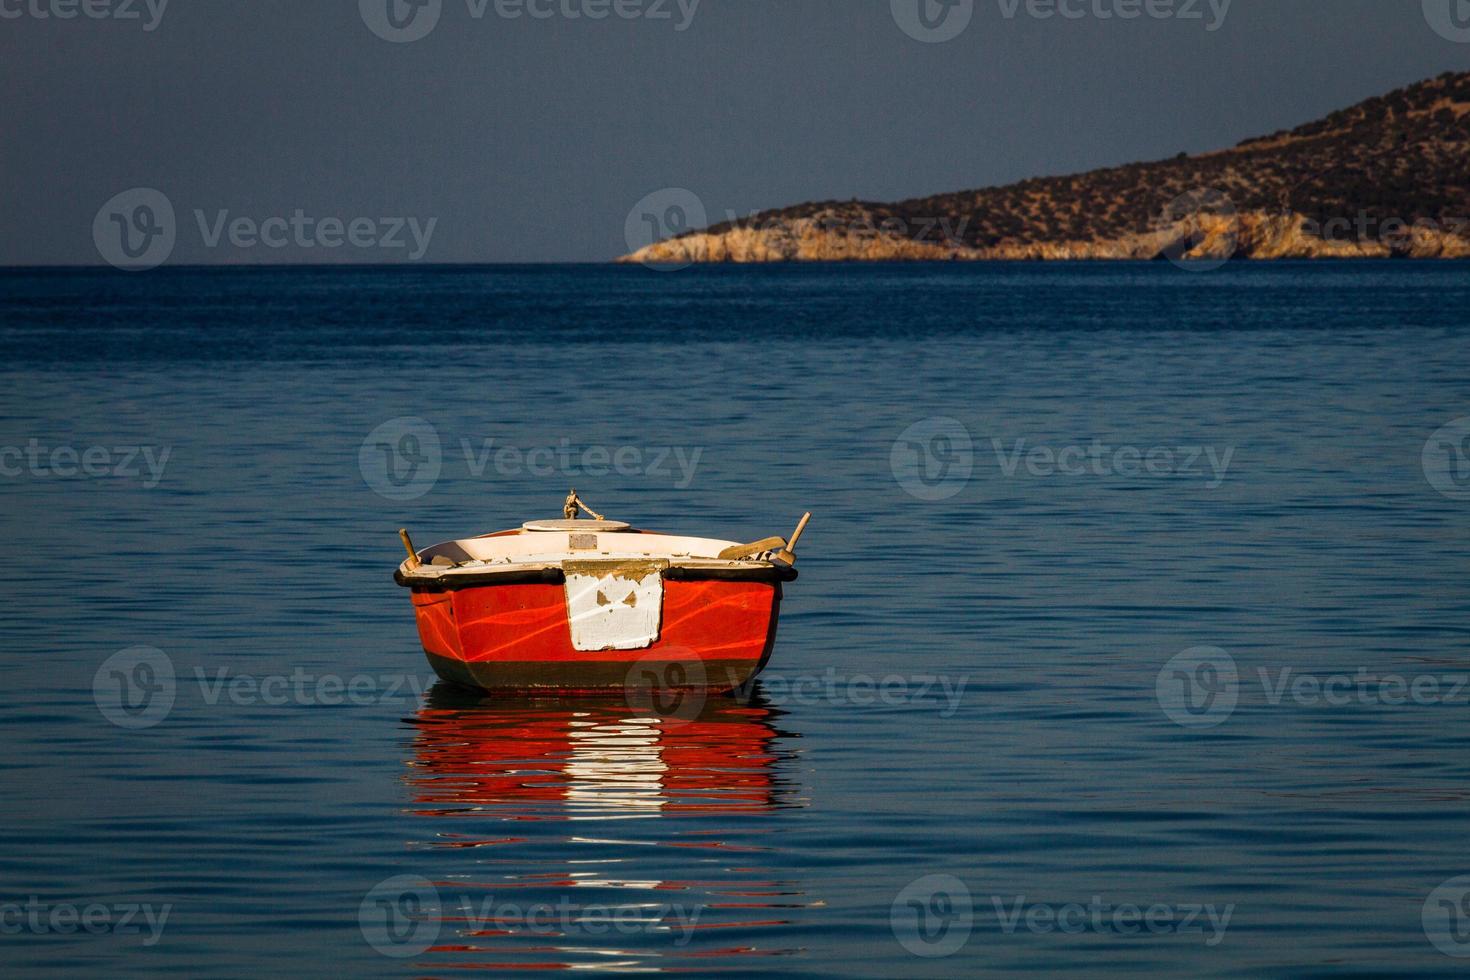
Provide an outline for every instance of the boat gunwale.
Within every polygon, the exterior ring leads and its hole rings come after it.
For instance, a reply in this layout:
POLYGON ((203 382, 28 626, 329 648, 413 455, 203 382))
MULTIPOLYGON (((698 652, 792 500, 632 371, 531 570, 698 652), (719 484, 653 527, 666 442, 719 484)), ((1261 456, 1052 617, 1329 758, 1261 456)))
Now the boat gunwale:
MULTIPOLYGON (((404 562, 394 573, 394 580, 400 586, 423 592, 446 592, 470 588, 530 584, 565 584, 565 572, 560 562, 517 563, 494 566, 432 568, 426 565, 409 571, 404 562)), ((797 568, 782 563, 768 562, 722 561, 705 559, 675 560, 661 573, 665 581, 748 581, 777 583, 794 581, 798 576, 797 568)), ((586 562, 590 559, 580 557, 568 561, 586 562)), ((620 559, 608 558, 608 564, 618 564, 620 559)))

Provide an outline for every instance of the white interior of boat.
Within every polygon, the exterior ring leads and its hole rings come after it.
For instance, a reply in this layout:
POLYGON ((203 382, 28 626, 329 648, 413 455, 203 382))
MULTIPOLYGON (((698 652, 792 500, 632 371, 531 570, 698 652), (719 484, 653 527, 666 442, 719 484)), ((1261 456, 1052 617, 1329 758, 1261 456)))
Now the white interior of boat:
MULTIPOLYGON (((576 530, 522 530, 518 534, 466 539, 456 543, 472 558, 484 562, 517 560, 526 561, 546 557, 558 559, 629 558, 714 558, 723 550, 738 543, 715 539, 620 531, 576 530)), ((583 522, 558 522, 570 524, 583 522)))
POLYGON ((763 558, 719 559, 719 553, 740 543, 734 541, 637 531, 620 522, 591 520, 530 521, 518 531, 463 539, 429 547, 419 553, 425 563, 415 570, 403 565, 405 575, 434 578, 485 569, 555 567, 578 561, 635 561, 666 560, 672 565, 688 567, 747 567, 763 558))

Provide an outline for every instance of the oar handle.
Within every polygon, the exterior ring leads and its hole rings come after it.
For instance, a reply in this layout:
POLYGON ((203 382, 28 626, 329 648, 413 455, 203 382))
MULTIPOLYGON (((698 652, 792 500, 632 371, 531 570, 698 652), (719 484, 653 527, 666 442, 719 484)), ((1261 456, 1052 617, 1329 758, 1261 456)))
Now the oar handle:
POLYGON ((788 564, 795 564, 795 547, 812 516, 810 512, 805 512, 785 547, 776 555, 780 560, 788 564))
POLYGON ((408 555, 408 566, 410 570, 419 568, 422 564, 413 545, 408 532, 406 529, 399 529, 398 533, 408 555))
POLYGON ((804 513, 795 530, 789 539, 785 550, 794 552, 798 541, 805 529, 812 516, 810 512, 804 513))

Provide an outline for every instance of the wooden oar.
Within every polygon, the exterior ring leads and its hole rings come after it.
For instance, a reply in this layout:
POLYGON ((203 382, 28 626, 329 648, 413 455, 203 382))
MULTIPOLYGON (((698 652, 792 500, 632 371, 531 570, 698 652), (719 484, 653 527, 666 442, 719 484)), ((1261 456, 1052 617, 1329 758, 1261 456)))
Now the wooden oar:
POLYGON ((717 557, 723 560, 733 560, 747 558, 769 551, 774 551, 786 548, 787 543, 784 538, 776 536, 767 538, 748 544, 732 546, 720 552, 717 557))
POLYGON ((423 565, 414 548, 409 535, 406 529, 399 529, 398 533, 408 554, 408 558, 407 567, 411 570, 417 569, 423 565))
POLYGON ((803 515, 789 542, 780 536, 769 537, 749 544, 731 546, 721 551, 717 557, 723 560, 735 560, 753 557, 760 554, 775 551, 777 559, 788 564, 795 564, 795 546, 811 518, 812 514, 808 512, 803 515))
POLYGON ((796 559, 795 552, 796 545, 812 516, 811 512, 805 512, 795 530, 783 549, 779 551, 776 557, 788 564, 794 564, 796 559))

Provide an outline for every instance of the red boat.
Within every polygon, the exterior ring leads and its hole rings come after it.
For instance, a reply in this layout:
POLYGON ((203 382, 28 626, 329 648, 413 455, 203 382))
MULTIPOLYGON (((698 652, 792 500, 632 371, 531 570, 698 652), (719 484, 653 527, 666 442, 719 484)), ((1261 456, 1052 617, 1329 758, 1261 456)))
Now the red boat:
POLYGON ((562 519, 526 522, 523 527, 447 542, 416 552, 406 532, 400 532, 409 555, 395 573, 395 581, 411 590, 421 641, 435 673, 453 683, 489 691, 533 691, 572 694, 639 691, 656 696, 669 692, 723 693, 743 686, 764 668, 773 648, 783 584, 796 578, 794 547, 811 515, 804 515, 789 541, 776 536, 749 544, 639 530, 591 511, 574 491, 567 497, 562 519))

